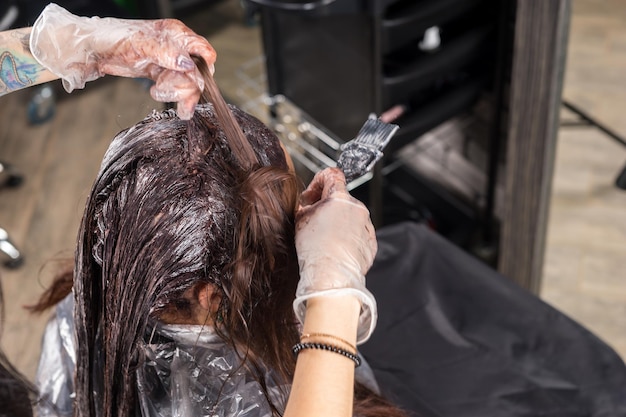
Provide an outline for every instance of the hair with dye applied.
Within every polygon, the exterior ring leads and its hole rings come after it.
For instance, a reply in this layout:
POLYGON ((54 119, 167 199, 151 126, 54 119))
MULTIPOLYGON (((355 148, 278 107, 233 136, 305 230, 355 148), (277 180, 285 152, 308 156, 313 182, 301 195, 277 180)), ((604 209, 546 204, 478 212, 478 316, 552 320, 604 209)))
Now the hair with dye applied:
MULTIPOLYGON (((83 417, 125 417, 138 412, 137 390, 134 371, 143 364, 142 347, 152 322, 166 316, 189 317, 194 310, 199 288, 212 283, 220 301, 216 315, 209 320, 222 340, 240 354, 242 364, 260 385, 275 417, 280 415, 280 406, 271 402, 264 375, 270 368, 279 385, 290 386, 296 362, 290 348, 299 340, 298 326, 292 307, 298 276, 294 222, 301 186, 294 172, 290 171, 278 138, 257 119, 234 107, 230 108, 255 154, 251 164, 240 163, 245 154, 234 152, 211 105, 198 106, 191 121, 180 121, 172 110, 153 114, 115 137, 106 153, 87 202, 79 233, 74 272, 75 322, 78 342, 75 415, 83 417)), ((404 416, 402 412, 357 383, 355 389, 355 413, 361 416, 404 416)), ((41 311, 68 291, 68 274, 60 274, 57 282, 36 307, 41 311)))
POLYGON ((201 284, 212 283, 221 295, 220 313, 224 320, 216 330, 231 344, 248 353, 245 363, 254 371, 260 361, 276 369, 285 378, 290 377, 274 338, 263 337, 267 332, 258 328, 272 326, 272 335, 286 341, 298 338, 290 305, 297 281, 297 263, 294 246, 294 214, 299 193, 299 183, 288 167, 280 145, 273 133, 257 120, 233 107, 233 112, 256 153, 258 161, 248 172, 240 169, 210 106, 198 107, 193 120, 180 121, 172 111, 157 113, 118 135, 107 151, 87 204, 80 230, 75 272, 76 324, 79 347, 77 359, 77 416, 95 415, 95 408, 104 405, 103 416, 126 416, 134 412, 136 395, 132 371, 141 363, 140 348, 149 321, 172 309, 179 315, 190 314, 195 301, 184 294, 201 284), (278 327, 266 314, 280 312, 287 322, 278 327))

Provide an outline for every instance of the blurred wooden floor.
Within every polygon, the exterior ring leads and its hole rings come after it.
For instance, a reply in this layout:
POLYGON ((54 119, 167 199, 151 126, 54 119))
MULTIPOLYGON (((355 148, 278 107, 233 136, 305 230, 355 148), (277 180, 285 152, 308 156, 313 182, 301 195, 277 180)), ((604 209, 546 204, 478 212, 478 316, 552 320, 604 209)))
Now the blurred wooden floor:
MULTIPOLYGON (((0 159, 16 166, 26 177, 20 188, 0 190, 0 226, 8 230, 25 255, 26 263, 18 270, 0 269, 0 279, 5 293, 6 313, 2 344, 10 359, 29 376, 33 377, 39 352, 41 332, 47 317, 33 318, 20 307, 34 301, 53 276, 57 260, 71 257, 84 202, 104 152, 114 134, 141 119, 153 109, 162 107, 153 101, 143 85, 135 80, 111 78, 90 83, 85 90, 68 95, 55 84, 60 97, 55 118, 42 126, 28 127, 25 108, 34 91, 24 91, 0 98, 0 159)), ((626 357, 626 192, 611 187, 614 177, 626 162, 626 150, 595 131, 584 128, 562 130, 559 138, 542 296, 596 333, 626 357)), ((626 5, 619 0, 575 0, 565 91, 565 96, 594 114, 607 124, 626 135, 626 121, 619 111, 626 101, 626 25, 626 5)), ((224 92, 232 98, 239 82, 233 75, 236 69, 261 53, 258 28, 244 25, 244 14, 237 0, 227 0, 184 20, 210 40, 218 52, 216 79, 224 92)))

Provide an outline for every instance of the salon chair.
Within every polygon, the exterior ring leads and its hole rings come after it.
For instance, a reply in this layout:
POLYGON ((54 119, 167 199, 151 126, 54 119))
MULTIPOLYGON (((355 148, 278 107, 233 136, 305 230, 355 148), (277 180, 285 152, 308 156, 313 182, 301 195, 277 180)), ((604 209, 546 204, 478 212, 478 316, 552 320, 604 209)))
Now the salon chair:
POLYGON ((449 242, 422 224, 407 222, 381 228, 377 232, 378 250, 373 266, 367 275, 367 285, 378 301, 378 324, 371 338, 359 348, 373 370, 381 390, 391 400, 414 416, 427 417, 583 417, 626 416, 626 365, 614 350, 584 327, 449 242))

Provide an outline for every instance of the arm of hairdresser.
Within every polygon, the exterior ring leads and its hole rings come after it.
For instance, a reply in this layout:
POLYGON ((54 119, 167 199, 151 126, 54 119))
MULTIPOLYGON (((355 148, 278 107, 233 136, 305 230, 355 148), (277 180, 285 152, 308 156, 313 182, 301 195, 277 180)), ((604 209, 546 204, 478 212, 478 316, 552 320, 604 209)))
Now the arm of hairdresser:
MULTIPOLYGON (((304 308, 303 333, 332 335, 354 345, 367 339, 373 330, 376 319, 376 306, 374 298, 365 287, 365 274, 373 262, 377 247, 374 231, 368 211, 362 203, 350 196, 346 189, 345 177, 341 171, 334 167, 318 173, 302 196, 301 207, 298 211, 296 229, 296 246, 300 268, 300 281, 297 288, 294 306, 297 316, 302 320, 302 307, 304 308)), ((352 417, 355 363, 342 355, 323 350, 305 349, 298 354, 292 387, 284 417, 332 416, 352 417)))
POLYGON ((119 76, 149 78, 156 82, 149 91, 156 101, 178 103, 178 114, 183 119, 189 119, 204 87, 203 79, 189 55, 196 55, 203 58, 212 69, 217 55, 206 39, 196 34, 178 20, 168 19, 147 21, 92 17, 77 17, 54 3, 44 9, 32 28, 17 29, 0 33, 0 95, 34 85, 61 78, 65 89, 69 92, 76 88, 83 88, 86 82, 94 80, 107 74, 119 76))

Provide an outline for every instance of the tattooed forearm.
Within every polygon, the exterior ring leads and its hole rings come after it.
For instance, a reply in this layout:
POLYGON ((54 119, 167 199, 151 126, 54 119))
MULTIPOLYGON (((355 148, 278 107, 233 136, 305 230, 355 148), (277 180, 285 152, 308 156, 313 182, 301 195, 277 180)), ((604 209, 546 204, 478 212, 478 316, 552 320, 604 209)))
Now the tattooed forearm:
POLYGON ((34 68, 24 68, 24 64, 19 64, 13 54, 5 50, 0 56, 0 92, 16 90, 22 88, 32 85, 34 77, 33 76, 34 68))
POLYGON ((28 45, 28 41, 30 32, 30 28, 7 31, 5 32, 0 32, 0 96, 16 90, 58 78, 52 74, 37 62, 30 52, 28 45))

